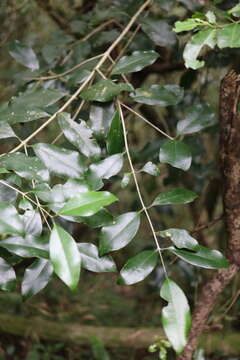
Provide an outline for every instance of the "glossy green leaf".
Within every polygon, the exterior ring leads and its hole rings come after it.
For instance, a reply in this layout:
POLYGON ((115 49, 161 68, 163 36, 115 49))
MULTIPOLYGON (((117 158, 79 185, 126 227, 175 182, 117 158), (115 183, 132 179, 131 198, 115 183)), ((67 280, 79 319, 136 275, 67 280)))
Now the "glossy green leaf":
POLYGON ((108 154, 111 155, 115 154, 122 153, 124 148, 124 141, 123 130, 120 116, 119 111, 116 111, 112 119, 110 128, 107 137, 107 146, 108 154))
POLYGON ((16 137, 16 135, 10 126, 7 122, 2 122, 1 120, 0 125, 0 139, 10 138, 12 137, 16 137))
POLYGON ((31 69, 31 70, 35 70, 39 69, 39 63, 36 55, 32 48, 22 43, 17 40, 12 40, 9 44, 8 48, 9 50, 10 55, 19 63, 31 69))
POLYGON ((142 29, 149 38, 157 45, 163 47, 169 47, 173 46, 176 42, 176 36, 171 27, 166 21, 162 20, 160 20, 148 17, 149 18, 143 18, 141 21, 141 25, 142 29))
POLYGON ((108 132, 115 112, 115 108, 113 103, 101 103, 103 104, 96 105, 92 105, 90 109, 89 119, 89 123, 94 133, 99 136, 100 135, 106 135, 108 132))
POLYGON ((55 272, 58 276, 71 290, 75 290, 78 284, 80 276, 81 259, 79 251, 76 243, 69 233, 67 233, 64 229, 55 224, 50 236, 50 245, 49 243, 50 258, 55 272))
POLYGON ((89 226, 93 228, 98 228, 103 226, 112 225, 113 223, 113 216, 110 212, 103 208, 95 214, 89 217, 81 217, 80 220, 89 226))
POLYGON ((0 109, 0 121, 3 123, 13 124, 18 123, 23 123, 36 120, 42 118, 49 116, 48 112, 42 110, 36 107, 32 106, 32 104, 17 104, 13 103, 10 105, 1 111, 0 109))
POLYGON ((59 91, 59 90, 48 88, 39 88, 36 90, 30 90, 25 92, 18 97, 14 99, 13 104, 16 105, 20 105, 29 107, 33 106, 33 104, 38 108, 42 108, 50 106, 54 104, 67 94, 64 93, 59 91))
POLYGON ((104 256, 100 257, 98 253, 98 249, 95 245, 88 243, 79 243, 77 244, 81 257, 82 263, 82 267, 90 271, 97 272, 115 272, 117 271, 116 266, 111 256, 104 256))
POLYGON ((150 105, 166 106, 175 105, 179 103, 183 98, 184 93, 182 88, 177 85, 153 85, 148 88, 139 88, 135 90, 135 92, 130 94, 130 95, 134 101, 150 105))
POLYGON ((109 192, 105 191, 99 191, 97 192, 93 191, 88 192, 83 192, 72 198, 67 202, 59 212, 60 215, 81 216, 91 216, 95 214, 102 209, 102 207, 109 205, 118 200, 115 196, 109 192))
POLYGON ((70 119, 70 114, 66 113, 61 113, 63 114, 58 115, 58 121, 61 128, 64 134, 69 141, 83 154, 88 157, 96 156, 97 158, 100 154, 101 150, 96 141, 92 137, 93 134, 91 129, 87 125, 84 120, 79 124, 74 121, 70 119))
POLYGON ((178 122, 177 127, 177 134, 180 135, 184 135, 193 133, 198 132, 206 128, 215 124, 216 120, 216 118, 215 113, 210 105, 206 104, 196 104, 187 109, 186 114, 184 119, 178 122))
POLYGON ((35 237, 39 237, 41 235, 42 231, 42 222, 40 214, 35 210, 26 210, 23 216, 24 228, 25 234, 29 236, 35 237))
POLYGON ((51 172, 55 173, 56 175, 69 177, 78 178, 78 179, 82 177, 85 170, 84 163, 83 165, 83 160, 80 156, 78 152, 74 151, 68 150, 64 148, 53 145, 43 143, 39 143, 33 146, 35 153, 49 170, 51 172))
POLYGON ((192 250, 194 250, 198 247, 198 243, 197 240, 192 237, 186 230, 182 229, 176 229, 170 228, 172 229, 169 229, 162 231, 159 232, 160 236, 170 238, 171 240, 177 248, 181 249, 184 248, 192 250))
POLYGON ((190 168, 192 160, 192 156, 189 148, 186 144, 181 141, 175 140, 170 140, 166 142, 165 143, 160 149, 159 159, 161 163, 167 163, 176 168, 186 171, 190 168))
POLYGON ((232 24, 226 25, 218 30, 217 35, 217 44, 220 49, 228 47, 231 48, 236 48, 240 47, 240 24, 238 23, 234 23, 232 24))
POLYGON ((41 160, 35 157, 26 156, 24 153, 16 153, 8 154, 1 158, 0 159, 0 166, 13 171, 19 176, 29 180, 45 181, 49 181, 49 174, 48 170, 44 165, 41 160))
POLYGON ((137 232, 140 225, 140 217, 139 213, 135 212, 130 212, 121 215, 116 218, 113 225, 103 227, 101 231, 100 237, 100 241, 99 250, 101 256, 106 254, 106 253, 120 249, 126 246, 135 236, 137 232))
POLYGON ((26 258, 33 258, 31 257, 43 258, 48 259, 49 255, 48 252, 43 244, 36 242, 30 237, 11 237, 0 241, 0 246, 6 249, 10 252, 21 257, 26 258))
POLYGON ((229 265, 227 260, 219 251, 210 249, 199 245, 194 250, 194 252, 186 250, 181 249, 177 249, 173 247, 170 247, 169 250, 171 252, 187 262, 193 265, 209 269, 212 269, 227 268, 229 265))
POLYGON ((103 160, 96 163, 90 165, 90 171, 98 178, 104 179, 108 179, 113 176, 119 173, 123 165, 123 155, 121 154, 114 154, 114 155, 107 157, 103 160))
POLYGON ((179 21, 175 22, 175 26, 173 30, 177 33, 183 32, 185 31, 189 31, 195 29, 199 24, 199 23, 198 19, 192 18, 190 18, 183 21, 179 21))
POLYGON ((161 194, 157 196, 152 205, 161 205, 180 204, 185 204, 191 202, 197 198, 198 196, 195 192, 179 187, 172 190, 162 193, 161 194))
POLYGON ((117 63, 114 67, 112 71, 112 75, 115 74, 129 73, 141 71, 143 68, 152 64, 156 61, 159 56, 158 52, 152 51, 136 51, 131 55, 122 57, 117 63))
POLYGON ((187 299, 184 293, 178 285, 170 279, 168 277, 164 282, 161 288, 160 292, 160 296, 169 303, 162 310, 162 323, 163 327, 168 339, 172 345, 177 354, 180 354, 184 348, 187 342, 187 337, 189 332, 191 321, 191 315, 190 310, 187 299))
POLYGON ((156 166, 158 165, 156 165, 150 161, 148 162, 141 168, 141 172, 144 172, 149 174, 153 176, 158 176, 160 175, 160 171, 158 167, 156 166))
POLYGON ((141 281, 144 279, 153 271, 157 264, 158 257, 158 253, 154 250, 147 250, 141 252, 135 256, 129 259, 120 272, 120 275, 117 281, 119 285, 130 285, 141 281))
POLYGON ((15 289, 16 285, 16 275, 14 270, 12 266, 7 263, 3 258, 0 258, 0 288, 5 291, 12 291, 15 289))
POLYGON ((205 62, 203 60, 201 61, 197 60, 197 56, 198 57, 200 52, 205 45, 210 46, 208 47, 213 48, 216 44, 216 29, 215 29, 209 28, 211 29, 205 29, 200 31, 196 34, 192 36, 191 40, 186 45, 183 53, 183 57, 185 61, 185 65, 187 68, 191 68, 195 70, 203 66, 204 66, 205 62))
POLYGON ((21 286, 21 291, 22 295, 25 300, 35 295, 43 289, 48 284, 51 279, 53 272, 53 267, 50 261, 49 260, 41 259, 37 259, 25 270, 21 286))
POLYGON ((0 203, 0 233, 3 234, 20 235, 24 233, 24 228, 22 219, 18 213, 15 207, 9 204, 4 203, 0 203))
POLYGON ((107 102, 112 100, 115 96, 119 95, 122 91, 129 91, 127 92, 133 91, 133 87, 130 85, 123 83, 114 83, 113 81, 109 80, 101 80, 95 84, 87 89, 82 91, 80 95, 84 100, 91 101, 107 102))

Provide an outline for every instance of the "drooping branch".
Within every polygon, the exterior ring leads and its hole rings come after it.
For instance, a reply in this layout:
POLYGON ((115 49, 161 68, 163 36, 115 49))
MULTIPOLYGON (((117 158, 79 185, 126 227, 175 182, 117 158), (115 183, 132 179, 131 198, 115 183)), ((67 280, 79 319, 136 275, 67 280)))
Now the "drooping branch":
POLYGON ((240 265, 240 163, 239 159, 240 149, 240 117, 237 110, 240 93, 240 82, 239 76, 234 71, 230 71, 222 80, 220 90, 220 106, 219 110, 220 132, 220 167, 222 175, 223 187, 223 194, 224 216, 228 238, 227 243, 227 251, 230 264, 230 268, 219 270, 215 276, 204 285, 194 310, 191 328, 188 343, 178 360, 191 360, 194 352, 197 347, 199 336, 203 332, 207 320, 217 301, 218 297, 233 278, 238 273, 240 265))

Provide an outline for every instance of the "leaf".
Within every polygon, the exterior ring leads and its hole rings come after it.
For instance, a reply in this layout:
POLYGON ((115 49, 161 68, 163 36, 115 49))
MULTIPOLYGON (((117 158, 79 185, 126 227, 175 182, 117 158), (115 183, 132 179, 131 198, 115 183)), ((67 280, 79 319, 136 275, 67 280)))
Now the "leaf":
POLYGON ((20 105, 28 107, 26 108, 31 108, 32 104, 39 109, 39 108, 43 108, 48 107, 54 104, 67 94, 63 93, 58 90, 49 88, 38 88, 37 90, 33 90, 31 89, 25 92, 18 97, 14 99, 13 104, 16 105, 20 105))
POLYGON ((93 173, 95 177, 102 179, 108 179, 113 176, 119 173, 123 165, 123 155, 121 154, 114 154, 114 155, 107 157, 103 160, 96 163, 91 164, 89 168, 92 173, 93 173))
POLYGON ((48 259, 49 255, 48 256, 48 251, 44 248, 43 244, 32 241, 31 237, 22 238, 24 237, 11 237, 0 241, 0 246, 6 249, 10 252, 24 258, 33 258, 31 257, 43 258, 48 259))
POLYGON ((49 181, 49 174, 48 170, 44 165, 41 160, 36 157, 29 157, 22 153, 18 152, 16 153, 8 154, 0 159, 0 166, 13 171, 18 175, 28 180, 36 180, 41 182, 44 181, 49 181))
POLYGON ((192 160, 192 158, 191 153, 189 148, 186 144, 181 141, 175 140, 171 140, 166 142, 165 143, 160 149, 159 159, 161 163, 167 163, 176 168, 186 171, 190 168, 192 160))
POLYGON ((33 146, 35 153, 49 170, 51 172, 55 173, 56 175, 77 178, 82 178, 85 168, 83 163, 83 159, 80 156, 78 152, 69 150, 52 145, 43 143, 39 143, 33 146))
POLYGON ((198 247, 194 248, 194 252, 186 250, 181 249, 177 249, 173 247, 168 248, 168 250, 182 259, 191 264, 197 266, 209 269, 212 269, 227 268, 229 265, 227 260, 219 251, 210 249, 202 246, 198 245, 198 247))
POLYGON ((178 122, 177 127, 177 134, 180 135, 192 134, 193 133, 198 132, 210 126, 214 125, 216 121, 215 117, 215 113, 210 105, 206 104, 196 104, 187 109, 187 111, 184 119, 178 122))
POLYGON ((141 281, 147 277, 153 270, 156 267, 158 258, 158 253, 154 250, 147 250, 141 252, 135 256, 129 259, 122 269, 121 268, 119 279, 118 277, 117 283, 121 285, 130 285, 141 281))
POLYGON ((39 68, 39 63, 36 55, 32 48, 26 45, 25 45, 17 40, 11 40, 13 41, 9 42, 9 47, 8 47, 10 55, 19 63, 29 68, 33 71, 34 70, 38 70, 39 68))
POLYGON ((191 68, 195 70, 199 68, 204 66, 205 62, 197 60, 197 58, 202 48, 206 45, 213 49, 216 44, 216 29, 209 28, 211 29, 205 29, 200 31, 196 34, 192 36, 191 40, 186 44, 183 54, 183 57, 185 61, 185 65, 187 68, 191 68))
POLYGON ((228 13, 234 15, 232 16, 239 17, 240 15, 240 4, 238 4, 232 8, 229 10, 228 9, 228 13))
MULTIPOLYGON (((16 191, 11 188, 10 188, 4 184, 0 183, 0 203, 5 202, 10 203, 14 203, 16 200, 18 196, 18 195, 17 191, 16 191)), ((12 182, 8 180, 5 180, 5 183, 11 185, 12 185, 12 182)))
POLYGON ((63 207, 59 212, 60 215, 81 216, 91 216, 95 214, 100 210, 101 210, 103 206, 106 206, 118 200, 114 195, 109 192, 105 191, 99 191, 97 192, 93 191, 88 192, 84 192, 70 199, 63 207))
POLYGON ((184 248, 192 250, 194 250, 198 247, 198 243, 196 239, 189 235, 188 231, 187 231, 183 229, 171 229, 173 228, 162 231, 159 232, 160 236, 165 237, 169 237, 176 247, 181 249, 184 248))
POLYGON ((129 73, 141 71, 144 67, 148 66, 154 63, 159 56, 160 55, 156 52, 152 50, 153 51, 137 51, 133 52, 133 54, 129 56, 125 56, 120 59, 114 67, 112 71, 112 75, 116 74, 129 73))
POLYGON ((98 249, 95 245, 88 243, 79 243, 77 244, 81 257, 82 263, 82 267, 90 271, 97 272, 115 272, 117 271, 116 266, 111 256, 105 256, 99 257, 98 250, 98 249))
POLYGON ((116 111, 113 116, 111 123, 111 124, 107 137, 107 150, 109 155, 117 154, 123 152, 124 146, 124 141, 123 130, 120 116, 119 111, 116 111))
POLYGON ((16 275, 14 270, 12 266, 7 263, 3 258, 0 258, 0 288, 5 291, 12 291, 15 289, 16 285, 16 275))
POLYGON ((116 218, 113 225, 103 227, 101 231, 100 238, 100 243, 99 248, 100 256, 104 255, 109 252, 120 249, 126 246, 135 236, 137 232, 140 225, 140 216, 138 212, 131 212, 120 215, 116 218))
POLYGON ((81 152, 88 157, 99 157, 101 150, 96 141, 92 137, 92 131, 87 125, 84 120, 79 124, 74 121, 70 119, 70 114, 65 113, 61 113, 58 117, 58 122, 66 138, 81 152))
POLYGON ((55 224, 50 236, 50 245, 49 243, 50 258, 55 272, 58 276, 71 290, 75 290, 79 282, 80 274, 81 260, 77 245, 73 238, 64 229, 59 226, 55 224))
POLYGON ((123 189, 128 186, 129 183, 131 179, 132 173, 125 173, 121 181, 121 188, 123 188, 123 189))
POLYGON ((47 112, 35 107, 31 107, 32 104, 27 105, 23 104, 15 104, 13 103, 4 109, 0 111, 0 121, 3 123, 13 124, 18 123, 23 123, 39 119, 48 116, 47 112))
POLYGON ((148 162, 142 167, 140 171, 143 172, 147 173, 153 176, 157 176, 160 175, 160 171, 158 167, 156 166, 158 165, 156 165, 150 161, 148 162))
POLYGON ((166 106, 170 106, 178 104, 183 98, 184 92, 182 88, 177 85, 151 85, 150 88, 139 88, 135 90, 135 92, 130 94, 131 97, 137 102, 146 104, 151 105, 166 106))
POLYGON ((161 194, 157 196, 152 205, 152 206, 157 205, 161 205, 180 204, 185 204, 191 202, 196 199, 198 195, 196 193, 186 189, 179 187, 172 190, 162 193, 161 194))
POLYGON ((190 18, 183 21, 179 21, 175 22, 175 26, 173 30, 174 31, 177 33, 181 32, 188 31, 195 29, 198 25, 199 27, 199 23, 198 19, 192 18, 190 18))
POLYGON ((236 48, 240 47, 240 24, 236 23, 232 23, 234 24, 226 25, 224 27, 219 29, 217 33, 217 44, 220 49, 228 47, 231 48, 236 48))
POLYGON ((105 135, 108 133, 110 125, 114 115, 115 110, 114 105, 113 103, 103 103, 99 105, 92 105, 90 109, 90 113, 89 116, 90 118, 89 123, 93 132, 99 136, 101 135, 105 135))
POLYGON ((170 47, 176 44, 176 37, 170 25, 165 21, 152 18, 148 17, 149 18, 143 18, 141 22, 141 25, 142 29, 149 38, 157 45, 163 47, 170 47))
POLYGON ((4 122, 1 121, 0 124, 0 139, 10 138, 12 137, 16 137, 16 135, 12 129, 9 125, 8 123, 4 122))
POLYGON ((187 337, 189 332, 191 321, 191 317, 190 310, 187 299, 184 293, 178 285, 170 279, 168 277, 164 282, 161 288, 160 293, 161 297, 169 303, 162 310, 162 321, 163 327, 168 339, 172 345, 177 354, 180 354, 184 348, 187 342, 187 337))
POLYGON ((24 227, 25 233, 29 236, 35 237, 39 237, 41 235, 42 231, 42 222, 40 214, 35 210, 26 210, 23 216, 24 227))
POLYGON ((89 217, 81 217, 81 221, 93 228, 96 228, 104 226, 113 224, 113 217, 111 213, 105 209, 103 208, 95 214, 89 217))
POLYGON ((94 360, 110 360, 110 357, 102 342, 98 337, 92 336, 90 339, 91 344, 91 348, 94 356, 94 360))
POLYGON ((43 289, 48 284, 51 279, 53 272, 53 267, 49 260, 42 259, 38 259, 33 262, 31 266, 30 266, 25 270, 21 286, 21 291, 22 295, 25 300, 35 295, 43 289))
POLYGON ((5 174, 10 173, 8 170, 4 168, 0 168, 0 174, 5 174))
POLYGON ((24 233, 23 221, 22 220, 15 207, 11 205, 4 203, 0 203, 0 233, 3 234, 20 235, 24 233))
POLYGON ((123 83, 119 83, 117 84, 110 80, 100 80, 95 84, 87 89, 83 90, 80 95, 84 100, 91 101, 107 102, 111 100, 123 91, 129 91, 127 92, 133 91, 133 87, 131 85, 123 83))
POLYGON ((216 24, 216 17, 214 13, 215 12, 208 10, 210 11, 207 11, 206 15, 205 15, 210 24, 216 24))

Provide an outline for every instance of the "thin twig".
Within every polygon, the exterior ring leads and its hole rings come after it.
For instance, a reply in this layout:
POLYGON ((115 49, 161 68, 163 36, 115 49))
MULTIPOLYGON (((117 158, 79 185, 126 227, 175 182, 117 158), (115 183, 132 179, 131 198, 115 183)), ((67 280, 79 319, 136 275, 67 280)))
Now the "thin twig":
POLYGON ((225 215, 221 215, 215 218, 211 221, 207 223, 203 224, 200 225, 196 227, 189 233, 193 233, 191 234, 196 233, 209 228, 217 223, 218 221, 223 220, 224 216, 225 215))

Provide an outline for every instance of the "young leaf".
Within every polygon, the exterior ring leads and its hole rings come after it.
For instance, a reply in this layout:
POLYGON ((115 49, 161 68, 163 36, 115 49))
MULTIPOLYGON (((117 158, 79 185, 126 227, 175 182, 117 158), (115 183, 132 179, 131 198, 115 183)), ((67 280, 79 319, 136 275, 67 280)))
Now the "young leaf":
POLYGON ((182 170, 186 171, 190 168, 192 159, 191 153, 189 148, 186 144, 181 141, 175 140, 171 140, 166 142, 165 143, 160 149, 159 159, 161 163, 167 163, 176 168, 182 169, 182 170))
POLYGON ((108 154, 110 155, 117 154, 123 152, 124 146, 124 141, 122 125, 120 117, 119 111, 116 111, 113 116, 111 124, 107 137, 107 146, 108 154))
POLYGON ((181 32, 188 31, 195 29, 199 24, 198 19, 190 18, 183 21, 179 21, 175 22, 175 26, 173 30, 174 31, 177 33, 181 32))
POLYGON ((184 119, 178 122, 177 127, 177 134, 180 135, 192 134, 193 133, 198 132, 210 126, 214 125, 216 121, 215 118, 216 118, 215 113, 210 105, 206 104, 196 104, 187 109, 187 111, 184 119))
POLYGON ((147 277, 153 270, 156 266, 158 258, 158 253, 154 250, 146 250, 129 259, 122 269, 121 268, 119 279, 118 277, 117 283, 121 285, 130 285, 141 281, 147 277))
POLYGON ((87 125, 84 120, 79 124, 74 121, 70 119, 70 114, 66 113, 61 113, 63 114, 58 115, 58 122, 64 134, 69 141, 83 154, 88 157, 94 157, 92 156, 99 157, 101 150, 96 141, 92 137, 92 131, 87 125))
POLYGON ((211 29, 205 29, 200 31, 196 34, 192 36, 191 40, 186 45, 183 53, 183 57, 185 61, 185 65, 187 68, 191 68, 195 70, 203 66, 205 62, 197 60, 197 58, 202 48, 206 45, 213 49, 216 44, 216 29, 215 29, 209 28, 211 29))
POLYGON ((80 272, 81 262, 80 254, 76 243, 69 233, 59 226, 55 224, 53 229, 51 233, 49 246, 50 254, 50 258, 55 272, 58 276, 71 290, 75 290, 78 284, 80 276, 80 272))
POLYGON ((23 44, 17 40, 12 40, 9 44, 9 52, 12 57, 19 63, 29 68, 33 71, 34 70, 38 70, 39 68, 39 63, 36 55, 32 48, 28 46, 23 44))
POLYGON ((25 270, 21 286, 21 291, 22 295, 25 300, 33 296, 39 292, 48 284, 51 279, 53 272, 53 267, 50 261, 48 260, 42 259, 38 259, 35 261, 25 270))
POLYGON ((151 105, 156 105, 165 107, 166 106, 175 105, 179 103, 182 99, 184 94, 183 89, 177 85, 153 85, 149 87, 151 88, 139 88, 134 91, 136 92, 131 93, 130 96, 137 102, 146 104, 151 105))
POLYGON ((228 47, 231 48, 236 48, 240 47, 240 24, 238 23, 232 23, 234 24, 226 25, 222 28, 218 30, 217 37, 217 44, 220 49, 228 47))
POLYGON ((112 75, 116 74, 129 73, 141 71, 144 67, 148 66, 154 63, 159 56, 159 54, 154 51, 136 51, 131 55, 122 57, 114 67, 112 71, 112 75))
POLYGON ((152 18, 148 17, 149 18, 143 18, 141 22, 141 25, 142 29, 151 40, 157 45, 163 47, 169 47, 173 46, 176 42, 176 36, 172 30, 171 26, 165 21, 152 18))
POLYGON ((77 178, 82 178, 85 168, 83 163, 83 159, 80 156, 78 152, 69 150, 52 145, 43 143, 39 143, 33 146, 35 153, 49 170, 57 175, 70 177, 77 178))
POLYGON ((187 231, 183 229, 166 229, 168 230, 160 231, 160 236, 165 237, 169 237, 176 247, 180 249, 184 248, 192 250, 194 250, 198 247, 198 243, 196 239, 189 235, 188 231, 187 231))
POLYGON ((101 231, 100 238, 100 243, 99 248, 100 256, 104 255, 109 252, 120 249, 126 246, 135 236, 138 230, 140 223, 140 217, 139 213, 135 212, 130 212, 121 215, 116 218, 113 225, 103 227, 101 231))
POLYGON ((127 92, 133 91, 133 87, 131 85, 123 83, 119 83, 117 84, 110 80, 101 80, 95 84, 87 89, 82 91, 80 95, 84 100, 91 101, 107 102, 111 100, 123 91, 129 91, 127 92))
POLYGON ((147 173, 153 176, 157 176, 160 175, 160 171, 158 167, 156 166, 158 165, 156 165, 150 161, 148 162, 142 167, 140 171, 143 172, 147 173))
POLYGON ((3 258, 0 258, 0 288, 5 291, 12 291, 15 289, 16 285, 16 275, 14 270, 12 266, 7 263, 3 258))
POLYGON ((67 202, 59 212, 60 215, 81 216, 91 216, 95 214, 102 209, 103 206, 106 206, 118 200, 114 195, 109 192, 105 191, 99 191, 97 192, 93 191, 88 192, 84 192, 79 194, 75 197, 68 200, 67 202))
POLYGON ((152 205, 152 206, 159 205, 182 204, 185 204, 191 202, 197 198, 198 196, 196 193, 186 189, 179 187, 172 190, 170 190, 157 196, 152 205))
POLYGON ((229 265, 227 260, 219 251, 210 249, 199 245, 195 248, 194 247, 194 252, 182 249, 177 249, 173 247, 168 248, 168 250, 182 259, 191 264, 197 266, 209 269, 212 269, 227 268, 229 265))
POLYGON ((111 256, 105 256, 99 257, 98 250, 98 249, 95 245, 88 243, 79 243, 77 244, 81 257, 82 263, 82 267, 90 271, 97 272, 115 272, 117 271, 116 266, 111 256))
POLYGON ((24 233, 24 228, 22 219, 14 206, 4 203, 0 203, 0 233, 3 234, 20 235, 24 233))
POLYGON ((168 277, 164 282, 161 288, 160 293, 161 297, 169 303, 162 310, 162 322, 164 330, 169 340, 177 354, 181 353, 187 342, 187 337, 189 332, 191 321, 191 317, 190 310, 187 299, 184 293, 178 285, 170 279, 168 277))
POLYGON ((123 165, 123 155, 121 154, 114 154, 113 156, 107 157, 103 160, 96 163, 90 165, 90 170, 94 175, 96 177, 102 179, 108 179, 113 176, 117 174, 121 169, 123 165))

